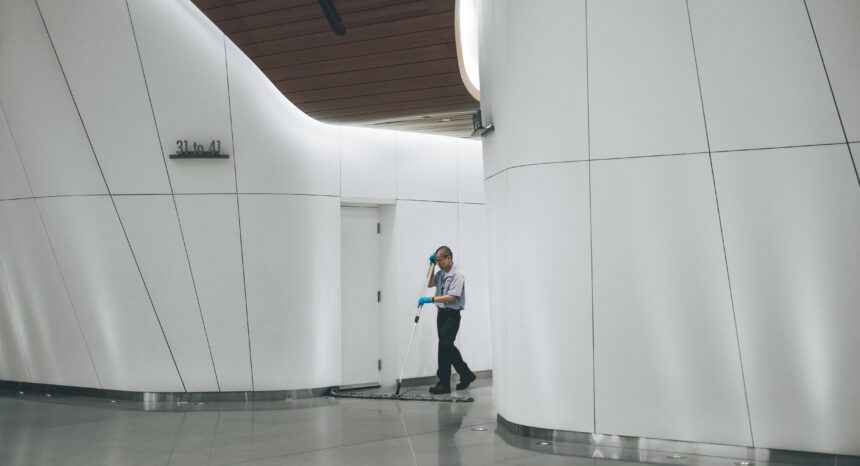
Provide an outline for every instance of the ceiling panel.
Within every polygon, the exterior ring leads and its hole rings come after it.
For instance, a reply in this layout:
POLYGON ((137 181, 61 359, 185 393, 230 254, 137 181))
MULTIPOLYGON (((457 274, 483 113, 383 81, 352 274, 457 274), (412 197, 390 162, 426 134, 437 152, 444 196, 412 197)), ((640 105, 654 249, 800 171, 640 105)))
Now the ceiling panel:
POLYGON ((193 0, 195 4, 251 58, 287 98, 312 117, 326 122, 462 136, 468 136, 472 130, 471 115, 480 105, 467 91, 460 76, 456 51, 454 14, 455 0, 334 0, 347 34, 340 36, 331 31, 317 0, 193 0))

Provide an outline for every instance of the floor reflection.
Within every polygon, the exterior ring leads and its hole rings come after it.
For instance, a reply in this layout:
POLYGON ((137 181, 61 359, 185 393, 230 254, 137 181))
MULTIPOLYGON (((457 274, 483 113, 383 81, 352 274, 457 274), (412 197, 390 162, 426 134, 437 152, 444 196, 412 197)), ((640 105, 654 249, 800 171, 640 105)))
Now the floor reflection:
MULTIPOLYGON (((322 398, 273 402, 186 403, 169 406, 143 406, 139 403, 80 397, 47 396, 35 393, 0 392, 0 465, 304 465, 521 465, 617 466, 623 464, 656 464, 714 466, 734 466, 740 460, 711 454, 682 453, 649 449, 620 437, 617 443, 601 445, 547 438, 550 444, 540 445, 538 439, 517 435, 498 425, 489 380, 480 380, 467 392, 476 399, 474 403, 462 403, 322 398)), ((755 461, 757 466, 788 464, 824 465, 809 458, 776 456, 766 461, 755 461)), ((860 464, 840 460, 839 466, 860 464)))

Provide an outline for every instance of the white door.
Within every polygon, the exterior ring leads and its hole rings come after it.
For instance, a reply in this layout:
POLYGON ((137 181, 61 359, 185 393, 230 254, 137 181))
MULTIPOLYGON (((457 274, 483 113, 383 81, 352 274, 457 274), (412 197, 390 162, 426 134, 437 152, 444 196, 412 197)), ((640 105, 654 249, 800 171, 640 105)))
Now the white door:
POLYGON ((379 383, 380 334, 380 306, 378 293, 380 289, 380 244, 378 231, 379 213, 378 208, 352 207, 342 207, 342 386, 379 383))

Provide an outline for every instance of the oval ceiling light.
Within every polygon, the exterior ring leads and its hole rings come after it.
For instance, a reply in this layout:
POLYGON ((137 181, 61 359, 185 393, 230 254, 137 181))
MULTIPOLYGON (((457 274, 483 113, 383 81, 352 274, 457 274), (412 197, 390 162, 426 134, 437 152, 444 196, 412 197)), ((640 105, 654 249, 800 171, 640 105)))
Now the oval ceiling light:
POLYGON ((480 102, 479 54, 478 49, 478 33, 477 0, 457 0, 455 10, 455 33, 458 61, 461 78, 470 95, 480 102))

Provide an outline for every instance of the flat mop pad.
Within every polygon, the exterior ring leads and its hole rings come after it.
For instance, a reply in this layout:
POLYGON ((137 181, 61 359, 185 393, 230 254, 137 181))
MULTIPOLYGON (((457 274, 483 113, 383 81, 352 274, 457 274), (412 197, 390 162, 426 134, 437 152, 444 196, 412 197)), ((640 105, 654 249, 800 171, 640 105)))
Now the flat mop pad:
POLYGON ((474 398, 470 396, 439 396, 412 394, 397 394, 375 393, 366 393, 346 391, 338 391, 332 388, 326 395, 336 398, 350 398, 373 399, 391 400, 414 401, 456 402, 473 402, 474 398))

